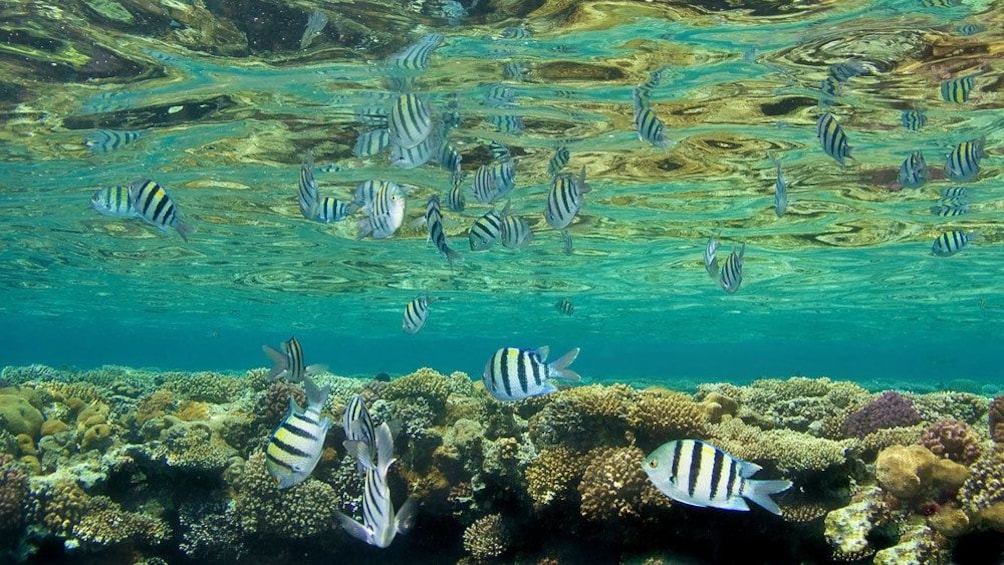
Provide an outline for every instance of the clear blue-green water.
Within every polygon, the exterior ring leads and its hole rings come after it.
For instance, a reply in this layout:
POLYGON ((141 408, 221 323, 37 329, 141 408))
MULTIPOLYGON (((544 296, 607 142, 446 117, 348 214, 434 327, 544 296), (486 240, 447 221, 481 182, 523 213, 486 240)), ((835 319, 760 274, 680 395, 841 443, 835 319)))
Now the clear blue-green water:
MULTIPOLYGON (((87 367, 114 364, 180 369, 240 370, 266 364, 259 347, 298 336, 310 362, 323 362, 339 374, 403 373, 424 365, 478 375, 491 352, 503 345, 583 349, 576 368, 590 381, 699 382, 801 374, 934 389, 961 377, 992 386, 999 377, 1000 323, 1004 302, 1000 274, 1001 12, 988 2, 941 8, 912 2, 757 3, 748 6, 618 3, 508 8, 526 19, 476 9, 453 26, 424 4, 418 12, 373 5, 369 16, 321 3, 334 19, 306 51, 297 45, 309 5, 283 9, 290 20, 255 24, 255 14, 210 3, 211 22, 196 26, 196 7, 171 4, 159 15, 124 23, 92 9, 7 6, 7 28, 23 31, 0 50, 11 76, 0 131, 0 283, 3 287, 0 365, 38 363, 87 367), (448 135, 464 157, 465 172, 486 161, 489 139, 507 143, 519 159, 512 207, 532 224, 536 238, 527 249, 467 253, 466 230, 488 207, 474 203, 467 178, 467 211, 445 213, 445 228, 464 259, 451 267, 412 223, 433 193, 446 197, 450 175, 431 164, 408 171, 390 167, 386 154, 361 160, 350 155, 357 134, 369 128, 354 121, 356 107, 386 104, 388 92, 379 62, 430 30, 446 34, 415 87, 436 107, 455 94, 462 123, 448 135), (355 218, 329 225, 306 221, 297 210, 296 189, 302 153, 310 149, 319 166, 337 162, 341 171, 316 173, 322 195, 347 197, 359 181, 382 177, 411 185, 404 228, 390 240, 355 240, 355 218), (93 190, 141 177, 161 182, 197 232, 186 245, 175 232, 161 234, 139 221, 101 217, 87 205, 93 190), (571 231, 575 251, 564 254, 560 235, 542 220, 551 151, 561 142, 571 150, 570 171, 586 166, 592 188, 571 231), (854 158, 844 169, 822 151, 815 133, 820 83, 833 63, 864 61, 869 72, 846 81, 831 109, 847 132, 854 158), (950 183, 941 171, 946 154, 961 141, 986 136, 980 176, 967 184, 971 214, 941 219, 927 212, 950 183), (86 75, 99 58, 43 45, 63 25, 80 26, 69 38, 89 37, 148 71, 126 77, 86 75), (631 89, 665 66, 668 77, 652 92, 652 104, 676 146, 663 150, 639 140, 632 122, 631 89), (739 292, 728 296, 704 270, 700 255, 711 234, 723 241, 719 256, 746 242, 744 279, 739 292), (484 117, 504 112, 484 105, 485 93, 497 83, 514 88, 523 133, 496 133, 484 117), (926 152, 931 178, 921 189, 889 190, 902 160, 917 148, 926 152), (103 154, 87 151, 85 137, 99 128, 143 131, 137 142, 103 154), (426 327, 415 337, 400 331, 404 304, 421 292, 436 298, 426 327), (931 255, 933 239, 948 229, 978 230, 983 238, 950 258, 931 255), (982 67, 970 100, 960 105, 939 99, 940 81, 973 73, 982 67), (768 153, 780 156, 790 188, 788 213, 776 218, 773 206, 774 171, 768 153), (924 108, 929 122, 917 133, 900 126, 900 111, 924 108), (526 39, 502 39, 501 29, 524 22, 532 34, 526 39), (526 63, 525 80, 504 80, 505 62, 526 63), (565 317, 554 305, 564 297, 574 302, 575 314, 565 317), (968 36, 958 30, 964 23, 979 23, 985 30, 968 36), (41 76, 48 56, 56 76, 41 76)), ((277 17, 268 3, 260 18, 277 17)))

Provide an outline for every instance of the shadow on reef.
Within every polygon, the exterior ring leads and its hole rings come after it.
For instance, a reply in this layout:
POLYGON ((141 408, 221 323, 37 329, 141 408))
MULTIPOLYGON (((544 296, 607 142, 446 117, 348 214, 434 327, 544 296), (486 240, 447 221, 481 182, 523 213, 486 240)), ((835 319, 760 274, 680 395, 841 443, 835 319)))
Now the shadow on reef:
POLYGON ((947 391, 924 394, 872 393, 853 383, 818 379, 758 380, 749 385, 702 384, 693 396, 657 387, 638 389, 622 384, 580 386, 514 403, 498 402, 463 372, 443 375, 427 368, 387 382, 322 375, 317 379, 332 390, 321 414, 339 423, 348 398, 361 394, 375 423, 400 423, 387 483, 396 509, 410 496, 420 504, 416 527, 381 550, 352 538, 339 527, 337 511, 360 520, 364 487, 354 457, 345 451, 341 426, 329 430, 317 468, 303 484, 280 491, 266 469, 263 449, 292 399, 303 406, 304 392, 300 384, 267 380, 264 368, 240 376, 211 373, 152 373, 114 366, 80 373, 33 366, 5 368, 0 384, 0 561, 32 563, 295 563, 322 561, 382 563, 852 563, 999 564, 1004 546, 1004 399, 947 391), (735 512, 678 505, 655 488, 641 466, 647 454, 670 440, 697 438, 763 467, 755 478, 792 480, 794 487, 776 497, 781 516, 762 511, 735 512))

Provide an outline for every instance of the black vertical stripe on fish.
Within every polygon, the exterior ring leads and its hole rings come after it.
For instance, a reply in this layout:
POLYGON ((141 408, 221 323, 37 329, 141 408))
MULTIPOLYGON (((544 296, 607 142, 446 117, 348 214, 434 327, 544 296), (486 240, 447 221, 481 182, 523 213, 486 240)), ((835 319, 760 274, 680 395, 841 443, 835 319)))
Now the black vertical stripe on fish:
MULTIPOLYGON (((295 425, 292 421, 292 418, 282 423, 280 427, 284 429, 292 434, 305 439, 316 440, 316 436, 310 431, 295 425)), ((317 425, 317 421, 307 421, 313 425, 317 425)))
POLYGON ((304 458, 310 457, 310 454, 303 451, 298 448, 287 443, 274 436, 272 437, 271 444, 275 446, 287 454, 297 457, 304 458))
POLYGON ((273 463, 288 470, 293 471, 293 466, 290 464, 276 457, 268 450, 266 450, 266 458, 273 463))
POLYGON ((525 394, 529 391, 527 369, 527 365, 532 362, 531 357, 527 352, 523 352, 521 351, 518 356, 517 369, 517 377, 521 392, 525 394))
POLYGON ((670 476, 675 478, 679 477, 680 469, 680 465, 682 457, 683 441, 680 441, 675 445, 673 455, 673 464, 670 476))
POLYGON ((730 460, 730 464, 728 482, 726 488, 726 498, 729 499, 735 494, 736 479, 739 473, 738 464, 734 460, 730 460))
MULTIPOLYGON (((510 369, 508 365, 509 353, 509 349, 504 349, 499 352, 500 356, 500 367, 499 376, 502 380, 503 387, 507 396, 511 397, 512 393, 510 381, 510 369)), ((517 354, 517 365, 519 361, 519 357, 517 354)))
POLYGON ((724 454, 720 449, 715 449, 714 452, 712 470, 711 469, 710 492, 709 497, 712 501, 715 499, 718 493, 719 480, 722 472, 723 472, 724 454))
POLYGON ((687 491, 690 496, 694 496, 702 464, 703 446, 700 442, 693 441, 691 444, 692 445, 690 465, 689 470, 687 491))

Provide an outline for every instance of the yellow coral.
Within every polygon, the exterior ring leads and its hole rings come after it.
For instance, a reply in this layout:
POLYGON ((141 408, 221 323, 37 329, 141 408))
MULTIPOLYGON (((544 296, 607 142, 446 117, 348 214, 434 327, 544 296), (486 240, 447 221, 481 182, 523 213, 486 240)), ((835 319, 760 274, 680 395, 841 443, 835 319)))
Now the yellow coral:
POLYGON ((898 498, 909 499, 918 496, 927 488, 932 487, 948 489, 955 489, 961 486, 968 475, 968 469, 964 466, 946 459, 939 458, 924 446, 918 445, 902 446, 896 445, 887 448, 880 452, 876 461, 876 479, 883 488, 898 498))
POLYGON ((634 401, 628 406, 626 417, 628 425, 640 435, 644 435, 661 443, 673 439, 698 435, 703 431, 707 421, 707 411, 689 396, 681 393, 658 388, 650 388, 640 392, 634 401))
POLYGON ((633 446, 618 448, 598 448, 587 453, 585 457, 587 464, 578 488, 581 498, 580 514, 587 520, 602 521, 642 517, 644 510, 654 508, 668 508, 671 504, 671 500, 654 488, 640 465, 644 458, 644 453, 638 447, 633 446))
POLYGON ((710 435, 713 443, 732 455, 748 461, 768 461, 783 473, 823 470, 846 461, 846 448, 843 443, 820 438, 789 430, 765 430, 744 424, 740 419, 730 419, 710 427, 710 435))
POLYGON ((158 390, 149 395, 142 398, 137 403, 135 420, 140 425, 141 425, 152 419, 163 417, 170 408, 173 407, 175 401, 174 392, 167 390, 158 390))
POLYGON ((463 536, 463 546, 476 559, 480 560, 498 557, 504 554, 509 547, 511 536, 501 514, 493 514, 480 518, 465 529, 463 536))
POLYGON ((408 375, 394 380, 388 383, 382 392, 382 397, 391 400, 410 400, 421 397, 426 399, 431 407, 437 414, 442 412, 446 404, 450 386, 450 378, 445 376, 431 368, 424 367, 408 375))
POLYGON ((541 452, 539 456, 531 462, 526 471, 527 490, 537 510, 552 504, 568 502, 576 491, 577 486, 585 468, 585 460, 571 448, 559 445, 541 452))

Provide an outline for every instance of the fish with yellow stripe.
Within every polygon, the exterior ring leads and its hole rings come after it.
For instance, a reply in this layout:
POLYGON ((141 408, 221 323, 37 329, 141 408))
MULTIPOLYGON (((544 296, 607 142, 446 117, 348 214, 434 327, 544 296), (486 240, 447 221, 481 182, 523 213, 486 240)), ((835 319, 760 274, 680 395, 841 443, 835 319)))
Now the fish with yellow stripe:
POLYGON ((162 232, 166 232, 170 228, 174 228, 181 236, 185 242, 188 242, 188 236, 195 232, 195 227, 182 220, 179 209, 163 187, 150 179, 138 179, 131 184, 129 191, 133 204, 138 215, 148 223, 162 232))
POLYGON ((269 380, 285 378, 291 382, 298 382, 305 379, 305 377, 322 373, 328 368, 324 365, 317 364, 305 366, 302 346, 295 336, 291 338, 282 344, 283 352, 278 351, 266 345, 262 347, 264 352, 273 362, 273 366, 268 376, 269 380))
POLYGON ((781 511, 770 495, 786 492, 793 484, 787 480, 758 480, 749 478, 762 469, 759 465, 736 458, 716 446, 699 440, 683 439, 664 444, 648 455, 642 466, 652 483, 659 491, 676 501, 690 506, 715 508, 737 511, 749 511, 748 500, 775 514, 781 516, 781 511))
POLYGON ((310 378, 304 378, 307 407, 301 411, 292 397, 287 414, 273 433, 265 452, 266 458, 265 465, 269 473, 276 482, 279 489, 285 489, 300 484, 308 478, 314 469, 321 455, 326 434, 332 422, 328 417, 321 418, 320 413, 330 391, 330 385, 320 389, 310 378))
POLYGON ((826 112, 820 116, 817 122, 817 136, 826 154, 835 159, 841 166, 845 166, 845 159, 852 158, 850 154, 852 149, 848 143, 847 137, 840 125, 832 113, 826 112))

